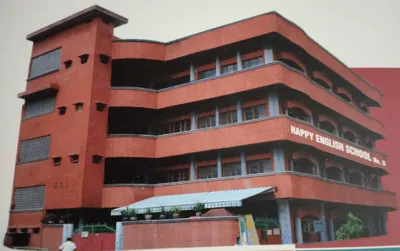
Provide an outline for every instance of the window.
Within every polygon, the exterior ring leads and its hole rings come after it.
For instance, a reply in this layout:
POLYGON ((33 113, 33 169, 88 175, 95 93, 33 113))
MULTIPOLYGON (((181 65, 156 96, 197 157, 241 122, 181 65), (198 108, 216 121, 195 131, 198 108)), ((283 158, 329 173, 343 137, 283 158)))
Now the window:
POLYGON ((215 115, 212 115, 208 116, 199 118, 199 127, 200 129, 205 128, 216 126, 216 120, 215 115))
POLYGON ((21 232, 24 233, 28 233, 28 228, 21 228, 21 232))
POLYGON ((99 56, 100 58, 100 62, 103 64, 107 64, 110 58, 109 56, 104 54, 100 54, 99 56))
POLYGON ((92 155, 92 162, 95 164, 99 164, 101 161, 103 157, 99 155, 92 155))
POLYGON ((66 113, 67 107, 66 106, 62 106, 57 108, 59 112, 59 115, 65 115, 66 113))
POLYGON ((343 138, 354 143, 358 142, 357 141, 357 138, 352 132, 348 131, 342 133, 343 137, 343 138))
POLYGON ((307 232, 310 233, 314 232, 314 225, 312 221, 305 221, 307 222, 302 222, 302 228, 303 232, 307 232))
POLYGON ((272 172, 272 170, 271 163, 269 159, 266 159, 262 160, 254 160, 250 161, 247 163, 248 169, 249 174, 253 174, 262 173, 272 172))
POLYGON ((243 68, 245 69, 256 66, 261 65, 263 62, 263 57, 261 56, 259 57, 258 57, 246 60, 243 61, 243 68))
POLYGON ((61 56, 61 50, 60 48, 41 55, 32 59, 31 64, 30 72, 29 74, 29 78, 33 78, 41 76, 45 74, 59 70, 60 66, 61 56))
POLYGON ((65 68, 67 69, 71 68, 72 64, 72 60, 68 60, 64 62, 65 68))
POLYGON ((311 117, 302 109, 297 107, 293 107, 288 109, 288 115, 294 118, 305 121, 310 123, 311 121, 311 117))
POLYGON ((168 177, 167 183, 168 182, 173 182, 188 181, 189 179, 189 173, 188 169, 184 169, 186 170, 181 170, 171 171, 167 173, 168 177))
POLYGON ((232 176, 236 176, 241 175, 241 168, 240 163, 231 163, 227 164, 223 164, 222 167, 222 176, 225 177, 232 176))
POLYGON ((224 112, 225 113, 220 113, 220 123, 221 125, 233 123, 237 122, 237 112, 235 109, 234 111, 224 112))
POLYGON ((338 181, 341 181, 342 177, 342 170, 337 167, 333 166, 331 166, 325 170, 327 180, 328 179, 334 180, 338 181))
POLYGON ((44 200, 45 186, 34 186, 36 187, 17 188, 15 189, 14 196, 15 208, 13 209, 17 211, 20 210, 36 210, 43 209, 44 204, 44 200))
POLYGON ((56 96, 52 96, 50 97, 44 97, 39 99, 31 100, 26 100, 25 106, 25 110, 23 119, 28 119, 52 113, 54 111, 56 100, 56 96))
POLYGON ((33 228, 32 231, 35 235, 36 234, 40 233, 40 228, 33 228))
POLYGON ((189 131, 191 128, 191 120, 189 119, 185 120, 183 120, 171 122, 168 123, 163 125, 161 129, 161 134, 175 133, 178 132, 189 131))
POLYGON ((53 165, 56 166, 60 166, 61 163, 61 159, 63 158, 59 157, 53 157, 53 165))
POLYGON ((312 80, 324 88, 329 90, 330 89, 330 85, 323 80, 318 78, 312 78, 312 80))
POLYGON ((71 163, 78 163, 79 161, 79 155, 77 154, 73 154, 69 156, 71 161, 71 163))
POLYGON ((197 178, 201 179, 205 179, 216 178, 218 177, 218 173, 217 166, 206 166, 202 167, 198 167, 199 177, 197 178))
POLYGON ((309 174, 314 174, 314 170, 316 167, 314 163, 308 159, 304 158, 300 158, 293 161, 294 167, 294 171, 297 172, 309 174))
POLYGON ((225 74, 237 71, 237 64, 235 63, 233 64, 227 65, 222 67, 221 72, 223 74, 225 74))
POLYGON ((50 142, 51 136, 43 136, 45 137, 41 137, 33 139, 25 140, 21 141, 20 147, 19 158, 19 164, 38 161, 48 159, 49 155, 50 146, 50 142))
POLYGON ((266 106, 267 105, 263 104, 261 105, 250 107, 243 109, 243 119, 246 120, 250 120, 259 118, 266 117, 266 106))
POLYGON ((335 134, 336 132, 336 127, 335 129, 334 125, 327 121, 321 121, 319 124, 320 129, 321 129, 332 134, 335 134))
POLYGON ((83 106, 84 104, 80 102, 74 104, 76 112, 77 111, 84 109, 83 108, 83 106))
POLYGON ((204 79, 216 76, 216 69, 213 69, 204 71, 198 73, 198 79, 204 79))
POLYGON ((96 102, 96 110, 99 111, 104 111, 107 106, 107 104, 100 102, 96 102))
POLYGON ((79 56, 81 63, 82 64, 86 64, 88 60, 89 56, 88 54, 83 54, 79 56))

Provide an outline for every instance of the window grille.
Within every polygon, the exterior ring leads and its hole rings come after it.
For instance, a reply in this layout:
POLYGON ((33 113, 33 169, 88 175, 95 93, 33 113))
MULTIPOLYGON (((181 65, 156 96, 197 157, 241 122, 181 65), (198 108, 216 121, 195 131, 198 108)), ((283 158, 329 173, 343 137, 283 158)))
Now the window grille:
POLYGON ((25 106, 25 110, 23 119, 28 119, 52 113, 54 110, 56 102, 56 96, 52 96, 50 97, 46 97, 34 100, 27 100, 25 106))
POLYGON ((45 74, 51 72, 58 70, 59 70, 60 66, 61 54, 61 48, 60 48, 44 54, 43 54, 32 59, 30 71, 29 78, 34 78, 45 74))
POLYGON ((232 176, 236 176, 241 175, 241 167, 240 163, 231 163, 227 164, 223 164, 222 167, 222 175, 223 177, 232 176))
POLYGON ((227 65, 222 67, 222 74, 225 74, 237 71, 237 65, 236 63, 234 64, 227 65))
POLYGON ((213 69, 204 71, 198 73, 198 79, 203 79, 212 77, 216 76, 216 69, 213 69))
POLYGON ((250 120, 259 118, 266 117, 266 107, 263 103, 263 105, 261 105, 250 107, 243 109, 243 116, 244 120, 250 120))
POLYGON ((203 167, 198 167, 199 175, 199 179, 203 179, 216 178, 218 177, 218 173, 217 166, 205 166, 203 167))
POLYGON ((42 186, 38 186, 22 188, 15 188, 14 199, 15 206, 14 210, 30 210, 43 209, 44 205, 44 199, 45 187, 44 185, 42 186))
POLYGON ((255 58, 254 58, 246 60, 243 61, 243 67, 244 69, 260 65, 263 63, 263 57, 257 57, 255 58))
POLYGON ((19 160, 19 164, 38 161, 47 159, 49 158, 50 142, 51 136, 46 136, 42 137, 26 140, 21 141, 20 147, 19 160))

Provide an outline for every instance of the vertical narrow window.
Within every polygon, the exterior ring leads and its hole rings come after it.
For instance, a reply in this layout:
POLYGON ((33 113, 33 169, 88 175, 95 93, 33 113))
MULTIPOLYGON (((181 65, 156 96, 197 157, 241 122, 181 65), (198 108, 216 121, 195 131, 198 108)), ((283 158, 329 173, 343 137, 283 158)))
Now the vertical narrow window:
POLYGON ((216 122, 215 115, 212 115, 208 116, 199 118, 199 127, 200 129, 205 128, 213 127, 216 126, 216 122))
POLYGON ((220 123, 221 125, 233 123, 237 122, 237 112, 235 109, 234 111, 224 112, 225 113, 220 113, 220 123))
POLYGON ((222 176, 225 177, 232 176, 236 176, 241 175, 241 167, 240 163, 231 163, 227 164, 223 164, 222 167, 222 176))
POLYGON ((206 166, 202 167, 198 167, 199 177, 199 179, 204 179, 217 178, 218 176, 217 166, 206 166))
POLYGON ((37 77, 56 71, 60 69, 61 53, 61 49, 59 48, 36 57, 31 60, 31 65, 30 69, 29 78, 33 78, 37 77))

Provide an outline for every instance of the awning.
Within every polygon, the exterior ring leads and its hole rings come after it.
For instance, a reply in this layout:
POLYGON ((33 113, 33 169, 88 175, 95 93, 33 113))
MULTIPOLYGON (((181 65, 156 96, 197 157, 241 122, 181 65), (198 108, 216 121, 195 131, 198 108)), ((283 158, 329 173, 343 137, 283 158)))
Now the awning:
POLYGON ((242 206, 242 202, 243 200, 259 194, 275 191, 273 187, 265 187, 261 188, 257 188, 233 190, 229 190, 210 192, 197 193, 160 196, 156 196, 122 207, 111 210, 111 216, 120 216, 122 211, 128 208, 135 208, 137 213, 145 213, 149 209, 154 213, 161 212, 163 206, 166 211, 170 211, 173 207, 177 207, 181 210, 192 210, 197 203, 204 203, 206 208, 210 209, 211 208, 238 207, 242 206))
POLYGON ((40 97, 42 95, 50 94, 58 92, 59 88, 59 85, 54 83, 45 83, 39 87, 30 89, 29 91, 26 91, 18 94, 18 98, 25 99, 40 97))

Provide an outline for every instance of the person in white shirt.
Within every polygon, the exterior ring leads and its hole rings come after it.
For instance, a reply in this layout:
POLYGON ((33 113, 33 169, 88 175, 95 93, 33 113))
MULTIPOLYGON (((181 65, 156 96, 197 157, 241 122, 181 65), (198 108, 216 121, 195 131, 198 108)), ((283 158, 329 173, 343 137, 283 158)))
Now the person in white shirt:
POLYGON ((76 250, 77 247, 76 247, 75 243, 73 243, 71 238, 67 238, 67 241, 62 244, 59 248, 61 251, 72 251, 76 250))

